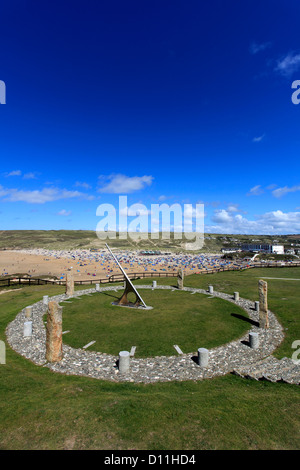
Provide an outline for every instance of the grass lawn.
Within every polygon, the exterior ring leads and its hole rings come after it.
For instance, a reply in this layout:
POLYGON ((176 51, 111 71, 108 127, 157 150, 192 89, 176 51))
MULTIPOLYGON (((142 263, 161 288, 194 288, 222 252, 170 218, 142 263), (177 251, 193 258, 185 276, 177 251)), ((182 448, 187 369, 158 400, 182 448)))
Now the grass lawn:
POLYGON ((63 328, 70 331, 64 338, 64 342, 75 348, 82 347, 91 341, 97 341, 88 349, 116 355, 122 350, 130 350, 133 345, 137 347, 135 357, 147 357, 163 355, 176 355, 173 345, 178 344, 184 353, 196 352, 199 347, 213 348, 238 338, 250 328, 246 312, 230 302, 204 295, 185 292, 174 292, 166 290, 159 290, 152 291, 140 289, 140 293, 147 306, 151 305, 154 309, 148 310, 118 307, 111 304, 121 296, 122 291, 97 293, 77 300, 73 299, 71 304, 63 304, 63 328))
MULTIPOLYGON (((269 309, 274 312, 282 325, 285 329, 285 340, 274 354, 277 358, 290 357, 295 350, 292 347, 293 342, 300 339, 300 267, 296 268, 257 268, 241 271, 231 271, 212 274, 186 276, 184 280, 184 285, 190 287, 207 289, 209 285, 214 285, 214 290, 231 294, 238 290, 241 297, 255 301, 258 300, 258 279, 273 278, 275 279, 266 279, 268 286, 268 299, 269 309)), ((162 278, 157 280, 158 284, 162 283, 170 285, 176 285, 176 278, 170 278, 164 279, 162 278)), ((144 284, 153 282, 147 279, 136 281, 136 284, 144 284)))
MULTIPOLYGON (((287 384, 250 381, 232 375, 196 382, 157 383, 153 384, 113 383, 80 377, 66 376, 54 373, 47 368, 37 366, 15 353, 6 345, 6 365, 0 365, 0 449, 129 449, 161 450, 248 449, 298 449, 300 441, 299 428, 299 387, 287 384)), ((270 307, 287 330, 285 341, 279 349, 279 355, 291 356, 291 338, 299 339, 299 288, 295 281, 268 281, 270 307)), ((260 270, 253 270, 240 273, 220 273, 216 275, 191 276, 185 278, 185 285, 204 287, 212 283, 216 289, 231 293, 238 290, 242 296, 257 300, 257 279, 264 275, 270 277, 300 278, 299 271, 267 269, 265 273, 260 270)), ((0 295, 0 340, 5 340, 5 327, 23 307, 41 299, 43 295, 54 295, 64 291, 64 287, 50 286, 31 286, 0 295)), ((174 283, 174 279, 164 280, 158 282, 174 283)), ((191 300, 199 294, 189 296, 191 300)))

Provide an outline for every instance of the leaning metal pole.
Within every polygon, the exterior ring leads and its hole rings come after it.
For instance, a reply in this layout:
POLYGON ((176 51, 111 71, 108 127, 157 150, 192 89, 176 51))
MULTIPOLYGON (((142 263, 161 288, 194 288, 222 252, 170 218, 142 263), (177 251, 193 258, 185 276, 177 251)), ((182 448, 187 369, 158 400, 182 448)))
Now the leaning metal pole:
POLYGON ((147 307, 147 306, 136 289, 132 283, 124 270, 120 264, 116 257, 112 252, 108 245, 106 244, 105 244, 109 252, 117 264, 119 268, 123 274, 127 283, 128 283, 136 295, 139 300, 143 305, 146 309, 147 307))

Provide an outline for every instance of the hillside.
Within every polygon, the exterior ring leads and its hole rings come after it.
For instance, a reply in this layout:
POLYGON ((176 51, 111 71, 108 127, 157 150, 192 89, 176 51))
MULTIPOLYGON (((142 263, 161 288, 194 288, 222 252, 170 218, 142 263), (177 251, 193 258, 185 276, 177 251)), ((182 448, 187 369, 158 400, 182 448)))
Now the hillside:
MULTIPOLYGON (((19 230, 8 230, 0 232, 0 249, 29 249, 34 248, 57 249, 104 249, 106 241, 112 247, 121 249, 138 250, 155 250, 175 252, 180 251, 184 251, 185 239, 174 239, 174 233, 171 233, 171 240, 163 239, 161 232, 158 240, 152 240, 150 236, 145 238, 145 234, 141 234, 137 233, 133 234, 125 240, 117 234, 116 239, 100 240, 97 236, 95 231, 81 230, 19 230), (132 239, 133 235, 136 239, 132 239)), ((222 248, 227 247, 239 246, 243 243, 268 243, 283 244, 290 247, 292 243, 299 243, 299 235, 270 236, 264 235, 245 235, 205 234, 202 252, 220 252, 222 248)))

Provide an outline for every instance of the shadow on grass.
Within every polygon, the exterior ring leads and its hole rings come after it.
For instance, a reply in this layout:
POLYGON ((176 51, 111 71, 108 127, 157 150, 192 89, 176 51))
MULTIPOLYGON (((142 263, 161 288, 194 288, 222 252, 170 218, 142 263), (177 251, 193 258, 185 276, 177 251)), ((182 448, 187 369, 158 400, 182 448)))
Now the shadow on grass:
POLYGON ((105 295, 111 297, 115 299, 119 299, 121 297, 115 294, 114 295, 108 292, 102 292, 102 295, 105 295))
POLYGON ((258 328, 259 324, 259 323, 251 319, 239 314, 233 313, 231 313, 231 317, 232 316, 246 322, 252 324, 250 325, 257 326, 258 328))

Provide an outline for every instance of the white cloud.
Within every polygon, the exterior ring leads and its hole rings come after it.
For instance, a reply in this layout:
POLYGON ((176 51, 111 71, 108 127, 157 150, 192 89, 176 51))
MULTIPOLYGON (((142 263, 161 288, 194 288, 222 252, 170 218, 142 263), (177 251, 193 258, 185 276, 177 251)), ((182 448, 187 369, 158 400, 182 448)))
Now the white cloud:
POLYGON ((256 195, 254 196, 260 195, 264 192, 262 188, 261 189, 261 185, 257 185, 253 187, 252 187, 248 193, 247 192, 247 196, 249 196, 256 195))
POLYGON ((119 174, 114 174, 106 178, 102 176, 100 178, 99 176, 100 184, 106 180, 104 186, 100 187, 98 191, 102 193, 126 194, 134 192, 142 189, 146 186, 150 186, 152 184, 153 178, 152 176, 146 176, 146 175, 139 177, 137 176, 133 177, 129 177, 125 175, 119 174))
POLYGON ((259 216, 254 220, 248 219, 239 214, 233 216, 225 210, 219 210, 221 211, 216 211, 212 221, 215 225, 206 226, 205 231, 212 233, 225 233, 248 234, 276 234, 299 233, 300 229, 300 212, 289 212, 285 213, 279 210, 268 212, 259 216))
POLYGON ((283 196, 288 193, 293 192, 300 191, 300 185, 295 185, 297 186, 289 187, 285 186, 285 187, 278 188, 272 191, 272 195, 275 197, 279 198, 283 196))
POLYGON ((291 75, 295 72, 300 68, 300 54, 294 54, 290 53, 278 61, 277 62, 277 66, 275 67, 275 71, 276 71, 282 75, 287 77, 291 75))
POLYGON ((259 44, 255 43, 257 42, 252 42, 250 45, 249 49, 250 53, 254 55, 258 53, 259 52, 263 51, 268 48, 271 47, 272 43, 271 42, 267 42, 259 44))
POLYGON ((67 216, 71 215, 72 212, 70 211, 68 211, 64 209, 63 209, 56 214, 62 216, 67 216))
POLYGON ((238 212, 238 204, 229 204, 227 208, 227 211, 230 212, 238 212))
POLYGON ((44 188, 41 190, 33 190, 11 189, 6 189, 0 186, 0 197, 5 197, 4 201, 17 202, 24 202, 36 204, 41 204, 62 199, 79 198, 83 198, 89 200, 95 199, 94 197, 85 194, 78 191, 70 191, 65 189, 53 188, 44 188))
POLYGON ((224 209, 219 210, 215 211, 215 215, 212 217, 212 221, 216 223, 225 224, 229 224, 232 222, 233 218, 231 214, 227 211, 224 209))

